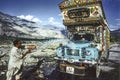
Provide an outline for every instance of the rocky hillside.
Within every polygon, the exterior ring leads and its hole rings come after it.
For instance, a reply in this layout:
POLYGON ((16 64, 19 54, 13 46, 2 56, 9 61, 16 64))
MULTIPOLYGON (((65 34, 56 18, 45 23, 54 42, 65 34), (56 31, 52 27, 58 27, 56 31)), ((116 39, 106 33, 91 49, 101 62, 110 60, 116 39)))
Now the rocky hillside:
POLYGON ((120 42, 120 29, 116 29, 118 30, 111 31, 111 38, 112 36, 115 40, 116 41, 120 42))
POLYGON ((64 37, 61 31, 63 29, 59 29, 54 26, 50 25, 46 25, 51 27, 47 28, 47 27, 43 25, 42 27, 42 25, 38 25, 37 23, 29 21, 22 19, 19 18, 15 16, 11 16, 7 14, 5 14, 1 12, 0 13, 0 36, 10 36, 15 37, 30 38, 40 39, 49 38, 62 38, 64 37))

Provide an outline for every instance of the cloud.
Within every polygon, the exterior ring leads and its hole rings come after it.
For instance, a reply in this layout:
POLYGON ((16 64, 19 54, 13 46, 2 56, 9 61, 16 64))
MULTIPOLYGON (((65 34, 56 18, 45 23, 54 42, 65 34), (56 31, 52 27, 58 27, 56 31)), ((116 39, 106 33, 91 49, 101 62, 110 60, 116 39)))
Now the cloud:
POLYGON ((120 23, 117 23, 118 26, 120 26, 120 23))
POLYGON ((120 19, 115 19, 118 21, 120 21, 120 19))
POLYGON ((61 17, 62 17, 62 13, 60 14, 57 15, 61 17))
POLYGON ((120 26, 120 19, 116 19, 117 23, 116 25, 120 26))
POLYGON ((40 23, 43 21, 38 18, 31 15, 25 15, 27 16, 23 15, 19 15, 21 16, 16 16, 22 19, 24 19, 35 22, 40 23))
POLYGON ((115 25, 110 24, 109 27, 111 31, 118 29, 118 27, 119 26, 115 25))
POLYGON ((61 22, 63 20, 62 13, 58 14, 58 17, 59 15, 61 22))
MULTIPOLYGON (((35 22, 40 23, 43 25, 45 22, 45 24, 49 24, 57 27, 65 28, 62 22, 62 21, 61 19, 61 23, 57 21, 56 21, 54 17, 49 17, 48 20, 44 21, 43 21, 38 18, 31 15, 25 15, 27 16, 23 15, 19 15, 21 16, 16 16, 22 19, 24 19, 35 22)), ((59 15, 60 17, 60 14, 59 15)))
POLYGON ((50 24, 55 26, 64 28, 64 25, 62 23, 58 22, 53 18, 55 17, 51 17, 47 19, 49 20, 48 21, 50 24))
POLYGON ((115 20, 115 24, 109 24, 110 30, 112 30, 110 31, 115 30, 120 28, 120 19, 118 18, 116 19, 115 20))
POLYGON ((51 17, 47 20, 51 23, 54 24, 54 20, 56 20, 52 17, 51 17))

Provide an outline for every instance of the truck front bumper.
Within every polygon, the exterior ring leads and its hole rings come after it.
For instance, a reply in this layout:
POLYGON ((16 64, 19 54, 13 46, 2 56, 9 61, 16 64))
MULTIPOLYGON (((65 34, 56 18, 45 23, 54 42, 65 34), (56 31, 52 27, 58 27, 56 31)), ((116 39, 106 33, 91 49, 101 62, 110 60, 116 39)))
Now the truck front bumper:
POLYGON ((60 67, 60 72, 70 74, 81 76, 85 76, 85 67, 81 66, 81 67, 76 66, 67 64, 61 64, 59 65, 60 67))

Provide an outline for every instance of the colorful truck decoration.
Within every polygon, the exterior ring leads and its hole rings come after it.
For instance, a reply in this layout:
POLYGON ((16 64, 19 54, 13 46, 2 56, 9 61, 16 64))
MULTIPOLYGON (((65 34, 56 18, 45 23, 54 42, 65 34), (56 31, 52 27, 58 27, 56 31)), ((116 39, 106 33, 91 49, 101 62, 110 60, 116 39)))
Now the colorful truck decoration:
POLYGON ((68 43, 64 45, 61 44, 57 49, 57 56, 54 58, 58 61, 58 65, 60 68, 60 72, 70 74, 82 76, 87 76, 91 73, 88 71, 94 71, 96 77, 99 77, 100 73, 100 64, 102 59, 107 59, 110 41, 110 33, 108 25, 106 19, 103 9, 102 2, 101 0, 65 0, 59 4, 59 7, 61 11, 61 13, 63 17, 63 24, 65 25, 67 33, 67 38, 71 41, 68 41, 68 43))

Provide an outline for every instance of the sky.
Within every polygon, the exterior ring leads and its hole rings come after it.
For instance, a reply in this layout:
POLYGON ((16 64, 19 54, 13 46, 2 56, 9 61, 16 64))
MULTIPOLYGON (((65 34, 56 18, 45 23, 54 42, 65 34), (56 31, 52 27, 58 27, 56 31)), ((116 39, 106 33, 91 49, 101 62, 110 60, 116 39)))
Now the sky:
MULTIPOLYGON (((64 0, 0 0, 0 12, 1 12, 12 15, 12 16, 16 16, 29 20, 36 22, 42 25, 46 25, 49 24, 54 25, 60 27, 64 27, 62 20, 62 18, 60 10, 58 6, 59 3, 63 1, 64 0)), ((105 13, 107 21, 109 25, 110 29, 116 29, 120 28, 120 0, 103 0, 103 6, 105 13)))

